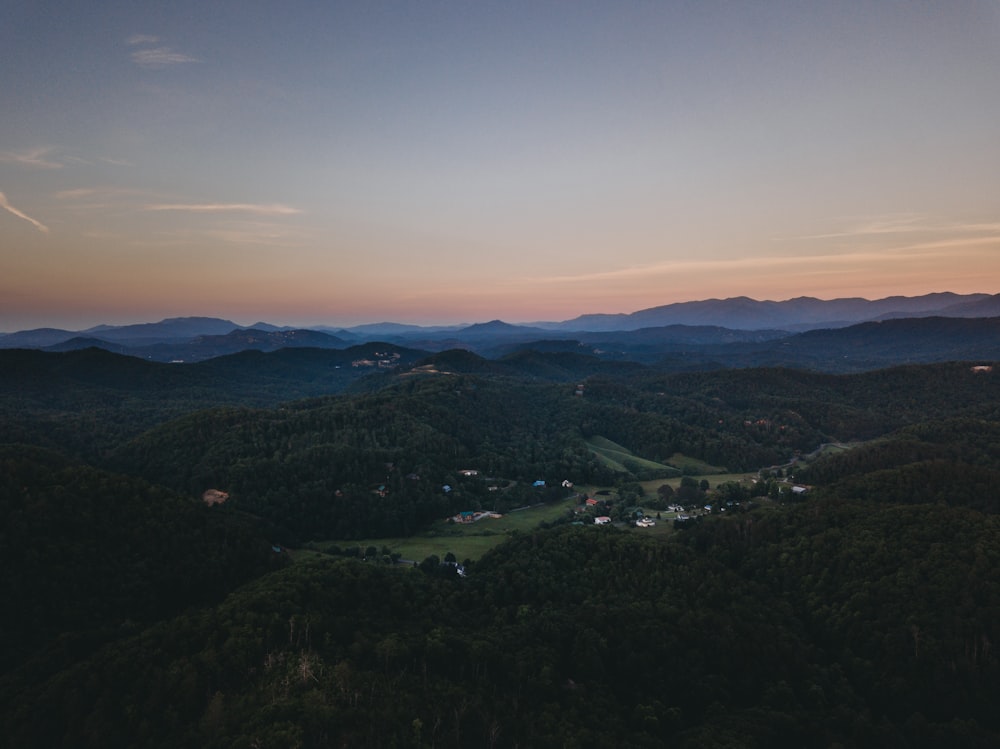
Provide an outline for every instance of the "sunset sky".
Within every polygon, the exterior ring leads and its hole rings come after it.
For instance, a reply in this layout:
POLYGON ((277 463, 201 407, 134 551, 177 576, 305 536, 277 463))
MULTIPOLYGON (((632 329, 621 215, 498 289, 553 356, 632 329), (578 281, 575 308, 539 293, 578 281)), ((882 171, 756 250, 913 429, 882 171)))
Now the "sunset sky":
POLYGON ((646 1, 265 2, 261 0, 64 2, 5 0, 0 36, 0 331, 152 321, 171 316, 212 315, 249 323, 346 325, 386 320, 420 323, 563 320, 591 312, 626 312, 679 301, 743 295, 761 299, 1000 291, 1000 0, 646 1))

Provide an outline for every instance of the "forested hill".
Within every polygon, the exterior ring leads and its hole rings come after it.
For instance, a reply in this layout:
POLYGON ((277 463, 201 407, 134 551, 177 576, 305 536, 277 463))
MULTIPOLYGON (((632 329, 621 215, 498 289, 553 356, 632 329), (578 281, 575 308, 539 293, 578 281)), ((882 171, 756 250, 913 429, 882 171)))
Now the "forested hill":
POLYGON ((899 319, 865 323, 838 330, 816 330, 807 332, 785 341, 784 351, 790 362, 801 356, 802 366, 810 366, 810 361, 819 364, 818 368, 830 371, 861 371, 905 364, 980 358, 990 361, 1000 358, 1000 318, 963 319, 959 318, 932 317, 913 319, 899 319), (845 360, 841 367, 836 367, 832 359, 838 355, 845 360))
POLYGON ((995 703, 1000 694, 1000 667, 990 643, 996 642, 1000 589, 993 571, 1000 558, 998 519, 969 511, 831 504, 704 524, 672 543, 595 527, 544 531, 512 541, 484 559, 466 579, 326 559, 305 561, 239 589, 218 606, 177 616, 113 644, 47 678, 31 667, 3 680, 5 737, 15 746, 146 747, 203 746, 424 746, 732 747, 993 747, 1000 739, 995 703))
POLYGON ((58 353, 14 349, 0 351, 0 415, 6 428, 5 441, 37 444, 97 460, 128 439, 168 419, 221 404, 267 406, 306 397, 341 392, 365 379, 382 380, 428 354, 388 344, 364 344, 344 350, 286 349, 268 353, 247 351, 190 365, 156 363, 95 349, 58 353))
POLYGON ((842 376, 782 368, 671 372, 564 351, 521 352, 493 361, 462 350, 434 354, 379 346, 339 369, 331 351, 250 352, 191 366, 156 365, 95 350, 62 354, 2 352, 0 372, 0 592, 9 603, 0 615, 0 743, 29 747, 641 747, 975 747, 1000 746, 1000 582, 1000 373, 983 361, 907 366, 842 376), (447 544, 458 538, 482 543, 464 566, 435 554, 395 565, 397 543, 447 544), (496 510, 510 520, 545 513, 507 533, 444 519, 471 510, 496 510), (651 528, 632 524, 654 501, 666 516, 651 528), (593 525, 584 494, 613 516, 613 523, 593 525), (667 501, 687 504, 695 518, 667 510, 667 501))
POLYGON ((819 461, 798 474, 799 480, 821 486, 823 496, 854 498, 882 504, 933 504, 973 507, 989 513, 1000 513, 1000 422, 994 418, 950 418, 924 422, 901 429, 881 439, 819 461))
POLYGON ((266 540, 270 533, 260 522, 223 510, 209 511, 204 503, 134 478, 95 469, 42 449, 10 445, 0 447, 0 513, 4 519, 0 535, 0 594, 7 603, 0 618, 0 671, 31 656, 35 649, 47 646, 85 650, 91 642, 113 639, 189 607, 217 602, 232 588, 277 566, 278 561, 266 540))
POLYGON ((371 343, 343 349, 286 348, 267 353, 249 350, 188 365, 151 362, 94 348, 58 353, 16 349, 0 350, 0 385, 24 398, 42 394, 58 396, 65 391, 70 404, 84 389, 101 390, 116 389, 135 393, 137 397, 156 395, 174 400, 208 403, 213 399, 260 404, 341 391, 357 379, 406 367, 426 356, 428 352, 387 344, 371 343))
POLYGON ((273 354, 250 353, 180 369, 97 352, 81 352, 80 370, 28 368, 29 377, 6 371, 8 386, 2 393, 8 439, 73 454, 103 467, 139 476, 196 498, 209 487, 230 491, 235 504, 286 529, 288 539, 409 535, 430 521, 472 506, 514 506, 531 498, 522 489, 537 480, 596 484, 677 475, 676 454, 738 472, 784 464, 824 443, 866 440, 935 418, 995 418, 1000 382, 995 374, 963 364, 906 367, 854 375, 825 375, 784 369, 724 371, 661 375, 642 368, 625 377, 596 362, 597 376, 566 380, 564 353, 544 358, 549 379, 537 377, 540 355, 516 357, 530 376, 517 377, 518 368, 486 361, 466 351, 441 354, 368 377, 379 386, 368 392, 289 402, 279 407, 242 405, 273 402, 297 388, 322 387, 321 374, 330 372, 326 351, 299 350, 273 354), (587 445, 592 438, 609 439, 634 454, 633 466, 623 477, 587 445), (510 491, 488 499, 483 481, 463 485, 457 471, 470 467, 515 485, 510 491), (216 379, 196 381, 210 364, 216 379), (261 364, 253 377, 239 372, 261 364), (223 365, 232 379, 220 377, 223 365))

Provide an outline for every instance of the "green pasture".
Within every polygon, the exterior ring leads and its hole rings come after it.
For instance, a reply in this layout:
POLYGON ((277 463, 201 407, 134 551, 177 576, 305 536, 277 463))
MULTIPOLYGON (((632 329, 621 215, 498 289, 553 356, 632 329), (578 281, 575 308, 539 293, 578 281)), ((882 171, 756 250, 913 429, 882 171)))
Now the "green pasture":
POLYGON ((673 525, 675 514, 663 512, 662 519, 656 521, 656 526, 645 528, 633 528, 632 531, 639 535, 659 537, 666 537, 676 532, 673 525))
MULTIPOLYGON (((711 489, 715 489, 718 485, 730 482, 743 483, 748 483, 756 476, 756 472, 748 472, 744 473, 711 473, 691 475, 690 477, 699 482, 707 479, 711 489)), ((673 478, 652 480, 640 482, 646 494, 654 494, 661 485, 667 484, 676 490, 680 485, 682 476, 673 478)))
POLYGON ((674 453, 668 460, 669 465, 677 468, 687 475, 699 474, 699 481, 702 475, 708 475, 723 474, 727 471, 725 467, 715 466, 695 458, 679 453, 674 453))
MULTIPOLYGON (((557 502, 533 506, 507 513, 498 519, 486 518, 470 524, 452 523, 446 520, 439 520, 430 528, 408 538, 374 538, 355 540, 329 540, 309 544, 311 549, 325 552, 334 546, 345 548, 375 546, 380 552, 384 547, 406 559, 419 562, 432 555, 442 558, 450 551, 460 560, 478 560, 488 551, 515 534, 530 532, 543 523, 561 518, 580 501, 573 497, 557 502)), ((625 465, 626 460, 633 467, 675 471, 678 475, 665 479, 657 479, 640 482, 645 492, 653 496, 663 483, 678 489, 682 478, 681 471, 698 481, 707 480, 713 489, 718 485, 729 481, 748 482, 755 476, 754 472, 726 474, 725 469, 678 453, 670 457, 670 465, 640 458, 613 441, 598 436, 588 439, 587 445, 602 462, 618 471, 629 472, 625 465)), ((635 529, 638 533, 660 536, 672 533, 673 513, 661 512, 662 519, 653 528, 635 529)), ((617 499, 617 492, 611 487, 577 486, 577 492, 594 497, 598 491, 607 490, 610 498, 617 499)))
POLYGON ((588 439, 585 443, 588 449, 592 451, 601 463, 617 472, 628 473, 637 469, 672 471, 681 471, 676 467, 642 458, 636 455, 626 448, 604 437, 595 436, 588 439))
POLYGON ((485 518, 474 523, 466 524, 452 523, 445 520, 438 521, 429 529, 409 538, 379 538, 343 541, 333 540, 315 543, 314 547, 324 552, 335 546, 344 548, 373 546, 380 550, 385 546, 392 552, 399 552, 402 558, 419 562, 432 555, 442 558, 450 551, 460 560, 468 559, 476 560, 514 534, 532 531, 544 522, 550 522, 565 515, 567 511, 578 504, 578 498, 568 498, 558 502, 533 506, 505 514, 500 518, 485 518))

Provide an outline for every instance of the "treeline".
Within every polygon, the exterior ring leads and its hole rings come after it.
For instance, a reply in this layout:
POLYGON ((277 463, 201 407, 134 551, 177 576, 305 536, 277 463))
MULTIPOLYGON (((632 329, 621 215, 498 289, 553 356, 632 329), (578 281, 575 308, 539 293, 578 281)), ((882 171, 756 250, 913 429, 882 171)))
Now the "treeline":
POLYGON ((992 513, 1000 512, 1000 422, 981 419, 960 418, 930 421, 902 429, 881 439, 823 458, 796 474, 797 480, 819 486, 821 496, 858 499, 889 504, 929 503, 969 507, 992 513))
MULTIPOLYGON (((424 375, 416 371, 376 377, 357 392, 275 404, 272 387, 291 363, 251 351, 264 369, 250 398, 246 378, 238 380, 215 408, 206 408, 217 389, 193 387, 188 371, 93 351, 80 353, 86 366, 71 376, 45 358, 48 369, 24 365, 41 379, 8 375, 18 385, 0 403, 10 417, 9 438, 78 456, 97 466, 136 475, 194 497, 211 487, 228 491, 234 505, 281 527, 281 542, 294 545, 308 539, 410 535, 430 522, 464 510, 507 509, 533 500, 523 487, 536 481, 604 484, 659 476, 637 462, 628 475, 615 474, 588 450, 587 439, 604 436, 648 460, 667 464, 677 453, 737 472, 783 464, 825 442, 877 437, 935 417, 994 420, 1000 379, 962 364, 909 367, 845 377, 788 370, 735 370, 667 375, 593 376, 578 384, 551 383, 488 375, 491 363, 467 352, 447 352, 432 360, 481 373, 424 375), (481 478, 467 482, 459 471, 476 470, 481 478)), ((966 494, 995 485, 989 464, 972 471, 953 467, 968 460, 951 455, 947 465, 921 468, 940 473, 939 487, 956 478, 969 485, 966 494)), ((883 495, 895 477, 870 477, 868 488, 847 486, 842 496, 883 495)), ((298 384, 318 375, 317 351, 288 352, 303 360, 298 384)), ((919 475, 900 481, 897 497, 925 478, 919 475)), ((194 366, 232 367, 239 356, 194 366)), ((817 465, 809 483, 832 483, 817 465)), ((910 497, 926 501, 928 493, 910 497)))
POLYGON ((797 420, 820 433, 844 441, 870 439, 904 427, 936 419, 966 417, 1000 420, 1000 376, 993 372, 977 370, 969 363, 956 362, 921 366, 903 366, 850 375, 833 375, 793 369, 716 370, 664 376, 645 376, 630 383, 636 391, 673 397, 682 403, 692 401, 723 416, 726 412, 794 424, 797 420))
POLYGON ((377 392, 302 401, 271 409, 224 408, 201 411, 154 428, 119 449, 108 464, 192 495, 214 487, 229 492, 235 505, 290 529, 296 539, 409 535, 428 523, 463 510, 494 509, 501 511, 533 501, 523 488, 537 481, 610 484, 621 478, 647 478, 641 466, 629 477, 615 473, 590 452, 585 441, 592 436, 605 436, 650 459, 663 462, 680 453, 740 470, 784 462, 797 450, 810 448, 827 437, 797 417, 748 420, 743 410, 672 396, 667 403, 625 384, 601 380, 588 381, 581 397, 573 386, 525 383, 466 375, 441 375, 434 377, 404 377, 377 392), (479 472, 471 482, 461 475, 464 468, 479 472))
POLYGON ((423 352, 388 345, 368 344, 348 350, 285 349, 269 353, 247 351, 189 365, 157 363, 94 348, 62 353, 21 350, 0 350, 0 416, 5 428, 4 442, 33 444, 61 451, 91 462, 101 462, 122 443, 167 420, 221 404, 261 407, 297 399, 342 392, 368 378, 381 382, 388 379, 388 372, 368 367, 351 367, 351 357, 371 357, 377 351, 400 353, 400 362, 414 362, 423 352))
POLYGON ((214 608, 189 612, 115 644, 9 696, 0 717, 13 744, 42 746, 369 747, 561 746, 796 747, 992 747, 999 741, 1000 662, 991 645, 999 635, 1000 585, 992 573, 1000 557, 996 517, 969 511, 827 502, 700 523, 671 544, 608 528, 564 528, 525 535, 490 553, 464 578, 329 559, 307 560, 248 585, 214 608))
POLYGON ((580 480, 613 478, 574 435, 570 416, 561 412, 560 401, 571 412, 574 402, 565 389, 501 385, 469 376, 405 380, 395 387, 353 397, 310 400, 271 410, 221 409, 200 412, 155 429, 121 449, 112 464, 190 494, 212 487, 228 491, 234 505, 288 527, 299 539, 410 535, 425 524, 468 509, 504 509, 525 504, 524 486, 541 479, 558 484, 570 475, 580 480), (474 481, 460 475, 462 469, 479 471, 474 481))
MULTIPOLYGON (((962 416, 996 420, 1000 378, 962 363, 903 367, 852 375, 826 375, 791 369, 746 369, 657 374, 652 368, 596 366, 592 358, 558 352, 525 352, 494 363, 466 352, 445 352, 436 358, 473 378, 512 388, 511 403, 523 397, 520 387, 526 382, 549 383, 564 393, 576 382, 586 384, 583 409, 565 404, 543 411, 547 419, 561 425, 572 414, 574 430, 606 436, 643 457, 659 461, 678 451, 739 471, 786 461, 790 450, 811 449, 824 440, 869 439, 927 419, 962 416)), ((0 415, 5 425, 5 441, 45 446, 106 467, 109 455, 127 441, 165 422, 202 409, 220 406, 271 408, 297 399, 343 393, 345 398, 389 388, 400 398, 407 394, 402 381, 422 378, 402 364, 399 373, 355 368, 342 361, 345 352, 292 348, 267 354, 251 351, 190 365, 156 364, 95 349, 60 354, 14 350, 0 351, 0 415)), ((384 345, 401 354, 400 362, 417 363, 421 352, 384 345)))

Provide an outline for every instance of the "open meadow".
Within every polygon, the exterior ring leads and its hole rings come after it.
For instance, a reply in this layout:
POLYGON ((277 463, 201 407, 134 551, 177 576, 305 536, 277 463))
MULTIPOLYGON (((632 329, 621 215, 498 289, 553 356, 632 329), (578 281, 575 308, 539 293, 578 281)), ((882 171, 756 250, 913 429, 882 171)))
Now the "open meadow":
POLYGON ((565 516, 580 500, 575 496, 560 501, 517 509, 498 518, 487 517, 472 523, 456 523, 446 519, 442 519, 423 532, 407 538, 380 538, 345 541, 330 541, 315 543, 310 547, 326 552, 336 547, 343 549, 358 547, 362 549, 373 546, 380 550, 387 548, 392 553, 399 553, 401 558, 418 562, 432 555, 442 558, 450 551, 460 560, 481 558, 486 552, 513 536, 531 531, 546 523, 550 523, 565 516))

